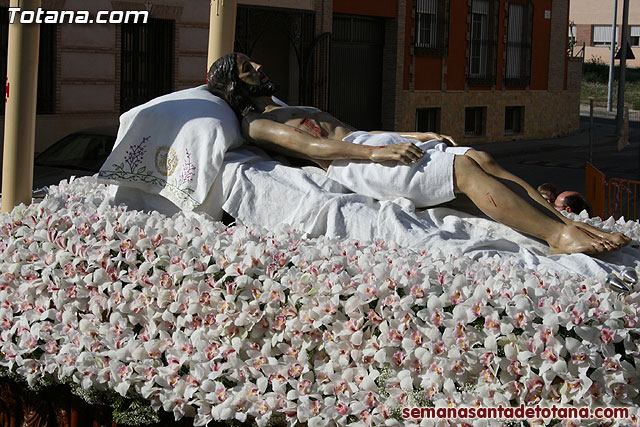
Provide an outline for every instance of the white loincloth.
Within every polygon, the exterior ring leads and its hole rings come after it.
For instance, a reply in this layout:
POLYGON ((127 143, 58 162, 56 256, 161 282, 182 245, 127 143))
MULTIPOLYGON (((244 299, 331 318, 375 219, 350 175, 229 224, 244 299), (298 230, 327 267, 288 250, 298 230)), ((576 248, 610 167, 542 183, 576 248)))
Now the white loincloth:
POLYGON ((444 143, 434 140, 423 142, 405 138, 397 134, 389 133, 374 134, 362 131, 355 131, 342 140, 356 144, 372 146, 381 146, 409 142, 413 143, 426 152, 422 159, 410 165, 405 165, 395 161, 376 163, 366 160, 334 160, 329 167, 326 175, 348 188, 353 192, 380 200, 393 200, 399 197, 404 197, 412 201, 417 208, 431 207, 454 199, 453 161, 456 155, 463 155, 471 148, 467 147, 449 147, 444 143))

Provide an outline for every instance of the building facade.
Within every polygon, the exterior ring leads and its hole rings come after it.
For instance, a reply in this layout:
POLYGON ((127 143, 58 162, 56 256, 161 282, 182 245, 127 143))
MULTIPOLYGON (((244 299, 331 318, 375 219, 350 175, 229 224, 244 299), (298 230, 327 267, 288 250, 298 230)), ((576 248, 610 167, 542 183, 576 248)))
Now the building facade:
MULTIPOLYGON (((272 79, 282 84, 277 95, 287 103, 313 105, 327 110, 344 121, 364 130, 429 130, 447 134, 466 144, 491 141, 544 138, 570 133, 578 129, 580 62, 567 56, 569 0, 238 0, 235 48, 262 63, 272 79)), ((120 113, 161 94, 205 83, 210 0, 43 0, 43 8, 50 10, 88 10, 93 17, 101 10, 149 10, 148 24, 41 24, 36 151, 41 151, 68 133, 90 127, 117 124, 120 113)), ((0 49, 6 49, 8 0, 0 1, 0 49)), ((0 65, 6 70, 6 53, 0 65)))
POLYGON ((433 130, 449 134, 466 145, 478 142, 546 138, 567 134, 576 131, 579 125, 579 91, 581 79, 581 59, 568 57, 567 46, 569 0, 406 0, 406 35, 405 39, 402 107, 396 127, 423 130, 433 130))
MULTIPOLYGON (((609 65, 611 56, 610 45, 611 41, 615 0, 572 0, 569 18, 571 23, 570 36, 575 43, 577 49, 585 46, 585 60, 603 62, 609 65)), ((636 59, 627 59, 627 67, 640 67, 640 8, 638 2, 629 1, 629 44, 636 59)), ((616 28, 614 38, 617 50, 621 47, 622 33, 622 18, 623 0, 618 0, 618 4, 616 20, 616 28)))

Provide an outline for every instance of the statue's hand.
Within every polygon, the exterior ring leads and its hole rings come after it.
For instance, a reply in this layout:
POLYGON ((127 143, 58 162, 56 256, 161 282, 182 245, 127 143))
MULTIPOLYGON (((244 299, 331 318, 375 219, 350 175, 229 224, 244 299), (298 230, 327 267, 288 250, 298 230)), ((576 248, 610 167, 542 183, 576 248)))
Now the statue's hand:
POLYGON ((451 136, 441 134, 433 133, 425 133, 425 134, 430 136, 429 140, 430 139, 435 139, 441 142, 443 142, 447 145, 453 147, 458 146, 458 145, 451 136))
POLYGON ((397 161, 407 165, 415 162, 422 158, 424 154, 424 151, 412 143, 403 143, 399 144, 395 144, 384 146, 375 147, 372 151, 369 159, 374 162, 397 161))

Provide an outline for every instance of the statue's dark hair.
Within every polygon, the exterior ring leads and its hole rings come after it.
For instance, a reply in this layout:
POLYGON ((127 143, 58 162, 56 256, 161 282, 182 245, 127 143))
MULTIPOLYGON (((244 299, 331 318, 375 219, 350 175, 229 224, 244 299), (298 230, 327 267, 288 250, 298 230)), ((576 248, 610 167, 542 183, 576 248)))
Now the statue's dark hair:
POLYGON ((237 66, 237 52, 224 55, 214 62, 210 68, 207 75, 207 83, 208 89, 211 93, 224 99, 232 108, 240 120, 252 106, 250 99, 242 83, 239 78, 237 66))

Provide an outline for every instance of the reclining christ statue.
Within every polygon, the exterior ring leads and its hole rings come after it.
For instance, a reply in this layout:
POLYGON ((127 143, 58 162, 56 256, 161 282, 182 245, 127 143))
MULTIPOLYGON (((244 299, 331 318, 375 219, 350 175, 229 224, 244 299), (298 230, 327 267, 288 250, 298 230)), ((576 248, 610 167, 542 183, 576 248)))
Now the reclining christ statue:
POLYGON ((484 214, 507 226, 546 241, 553 253, 600 253, 621 248, 631 241, 623 233, 608 233, 582 222, 570 220, 559 213, 529 184, 502 168, 486 153, 458 146, 451 139, 434 133, 408 132, 363 132, 343 123, 328 113, 313 107, 282 106, 275 103, 272 96, 278 86, 267 78, 261 66, 243 54, 231 53, 220 58, 211 67, 208 74, 208 88, 214 94, 224 99, 236 113, 241 121, 242 132, 247 141, 270 151, 296 158, 310 160, 327 170, 327 175, 357 193, 381 200, 405 197, 413 201, 416 207, 423 208, 434 206, 454 199, 457 194, 465 194, 484 214), (496 178, 516 183, 527 193, 532 203, 519 196, 496 178))

